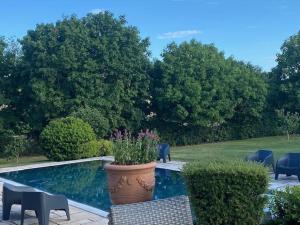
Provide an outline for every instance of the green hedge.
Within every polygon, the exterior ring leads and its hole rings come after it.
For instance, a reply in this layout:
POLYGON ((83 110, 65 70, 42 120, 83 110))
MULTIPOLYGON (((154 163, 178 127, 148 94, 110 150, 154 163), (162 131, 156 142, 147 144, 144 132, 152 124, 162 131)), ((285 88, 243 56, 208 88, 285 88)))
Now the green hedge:
POLYGON ((41 147, 42 147, 47 157, 51 160, 57 161, 78 159, 86 157, 86 153, 81 151, 80 146, 85 143, 96 140, 96 136, 93 130, 89 124, 80 119, 72 117, 68 117, 64 118, 58 119, 52 121, 45 127, 40 136, 41 147))
POLYGON ((261 195, 267 191, 268 179, 268 173, 266 169, 259 165, 238 161, 233 162, 219 163, 214 162, 209 164, 208 166, 204 166, 202 162, 195 162, 187 164, 184 168, 183 173, 190 193, 190 197, 197 220, 197 224, 206 225, 254 225, 259 224, 262 216, 266 198, 261 195))

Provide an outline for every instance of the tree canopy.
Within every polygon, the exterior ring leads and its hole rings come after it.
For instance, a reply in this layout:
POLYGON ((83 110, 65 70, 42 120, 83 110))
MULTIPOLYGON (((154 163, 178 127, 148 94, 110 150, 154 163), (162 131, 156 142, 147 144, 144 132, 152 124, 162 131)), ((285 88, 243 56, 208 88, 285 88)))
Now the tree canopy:
POLYGON ((159 60, 152 60, 148 49, 150 44, 147 38, 142 38, 137 28, 127 24, 124 16, 116 18, 109 11, 97 14, 89 14, 81 18, 74 16, 66 17, 54 23, 38 24, 33 30, 29 30, 25 36, 17 42, 0 37, 0 142, 3 136, 30 134, 36 139, 41 131, 51 120, 68 116, 80 118, 90 124, 99 138, 107 137, 115 129, 127 129, 134 132, 146 126, 158 129, 164 140, 180 144, 237 138, 243 138, 263 135, 278 134, 278 116, 275 111, 281 109, 292 114, 300 113, 300 32, 285 41, 277 58, 278 65, 269 73, 262 72, 259 68, 231 57, 227 57, 212 44, 203 44, 195 40, 179 44, 171 43, 165 48, 159 60))
POLYGON ((300 31, 296 35, 292 36, 286 40, 283 44, 281 48, 281 53, 277 55, 277 65, 272 71, 270 75, 271 89, 272 95, 271 102, 274 108, 280 109, 284 109, 291 112, 300 112, 300 31))
POLYGON ((148 71, 150 67, 148 52, 149 40, 140 38, 138 30, 134 27, 126 25, 125 17, 115 18, 108 12, 96 14, 90 14, 80 19, 75 16, 68 17, 53 24, 39 24, 34 30, 30 30, 21 41, 23 56, 22 72, 15 79, 19 82, 20 97, 15 104, 24 118, 34 129, 39 130, 51 119, 65 116, 82 108, 87 107, 96 108, 109 122, 111 130, 117 127, 126 127, 136 130, 144 116, 142 108, 146 103, 149 87, 148 71))
POLYGON ((266 84, 261 75, 260 70, 231 58, 226 59, 223 53, 218 51, 213 45, 204 45, 194 40, 190 42, 186 42, 179 45, 172 43, 166 48, 162 55, 162 61, 156 62, 155 71, 153 74, 154 86, 152 95, 155 96, 153 100, 153 110, 157 113, 157 117, 164 122, 181 126, 196 126, 209 127, 218 126, 233 118, 240 121, 245 119, 245 117, 259 117, 264 106, 266 94, 266 84))

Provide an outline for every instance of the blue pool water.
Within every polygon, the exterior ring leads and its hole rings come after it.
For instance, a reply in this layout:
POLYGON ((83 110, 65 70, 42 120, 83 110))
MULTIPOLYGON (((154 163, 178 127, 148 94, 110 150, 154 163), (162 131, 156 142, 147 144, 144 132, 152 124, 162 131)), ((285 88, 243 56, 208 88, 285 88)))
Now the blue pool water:
MULTIPOLYGON (((103 168, 104 161, 89 161, 91 162, 86 162, 50 167, 31 169, 20 171, 4 173, 0 173, 0 177, 33 187, 54 194, 62 194, 66 196, 70 199, 102 210, 107 211, 111 205, 108 192, 107 185, 106 173, 103 168)), ((154 199, 161 199, 181 195, 186 195, 186 188, 182 177, 179 172, 163 169, 156 169, 156 183, 154 195, 154 199)))

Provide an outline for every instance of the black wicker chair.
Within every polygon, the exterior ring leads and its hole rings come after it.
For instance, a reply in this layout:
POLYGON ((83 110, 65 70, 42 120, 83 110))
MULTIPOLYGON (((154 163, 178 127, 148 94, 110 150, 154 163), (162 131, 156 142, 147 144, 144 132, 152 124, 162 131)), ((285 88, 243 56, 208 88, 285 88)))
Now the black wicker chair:
POLYGON ((282 159, 277 160, 275 171, 275 180, 278 180, 279 174, 285 174, 288 176, 294 175, 298 176, 299 183, 300 181, 300 153, 289 153, 285 155, 281 158, 282 159))
POLYGON ((39 223, 39 225, 47 225, 49 224, 49 220, 50 210, 62 210, 66 212, 67 218, 69 221, 70 219, 69 208, 67 199, 65 196, 61 195, 52 195, 42 192, 24 192, 22 196, 21 219, 21 225, 25 224, 24 223, 24 215, 26 210, 34 210, 38 219, 39 223))
POLYGON ((261 163, 265 166, 270 167, 268 166, 272 166, 273 171, 274 169, 274 158, 272 150, 262 149, 246 157, 247 162, 248 161, 252 161, 256 162, 261 163))
POLYGON ((190 208, 189 200, 187 196, 180 196, 176 197, 159 200, 157 200, 139 203, 120 205, 116 205, 111 207, 109 217, 109 225, 159 225, 193 225, 192 215, 190 208))
POLYGON ((5 182, 3 186, 3 190, 2 203, 3 203, 2 208, 3 213, 2 214, 2 219, 5 220, 9 220, 11 209, 12 205, 17 204, 21 204, 23 191, 24 192, 33 192, 36 190, 32 188, 27 186, 16 186, 6 183, 5 182))

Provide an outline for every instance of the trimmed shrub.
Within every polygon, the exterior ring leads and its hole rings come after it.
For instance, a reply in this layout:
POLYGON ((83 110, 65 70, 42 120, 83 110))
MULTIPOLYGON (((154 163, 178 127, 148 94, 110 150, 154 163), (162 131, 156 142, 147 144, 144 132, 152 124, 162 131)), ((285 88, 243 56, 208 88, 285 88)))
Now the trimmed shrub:
POLYGON ((99 156, 99 150, 100 146, 97 140, 94 140, 86 143, 82 143, 84 144, 80 145, 79 150, 81 156, 82 154, 83 158, 86 158, 95 157, 99 156))
POLYGON ((86 158, 92 157, 103 156, 110 154, 111 154, 112 150, 112 142, 110 141, 104 140, 100 140, 98 141, 95 140, 88 142, 81 145, 79 149, 80 154, 86 158))
POLYGON ((53 120, 45 127, 40 136, 41 145, 47 157, 51 160, 57 161, 78 159, 86 157, 80 150, 80 146, 85 143, 95 140, 96 136, 93 130, 89 124, 78 118, 70 117, 53 120))
POLYGON ((270 207, 274 220, 269 224, 278 224, 285 225, 296 224, 300 224, 300 188, 299 186, 295 186, 293 187, 286 187, 286 189, 281 191, 277 191, 276 190, 275 195, 270 207))
POLYGON ((105 140, 103 139, 98 141, 99 145, 99 154, 100 156, 104 156, 111 155, 112 154, 113 144, 111 141, 105 140))
POLYGON ((263 166, 251 163, 239 161, 234 162, 218 163, 214 162, 207 165, 200 162, 195 162, 187 164, 184 168, 183 172, 190 194, 191 199, 198 225, 222 225, 226 224, 235 225, 258 225, 263 215, 263 209, 267 199, 262 195, 267 191, 268 179, 268 172, 263 166))

